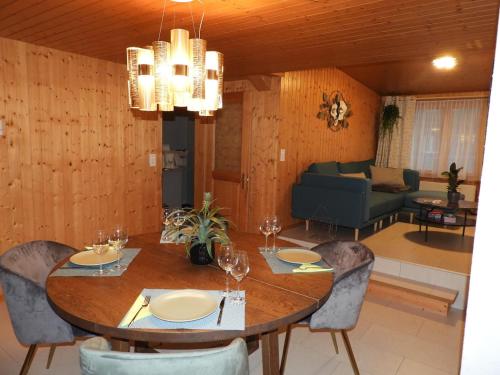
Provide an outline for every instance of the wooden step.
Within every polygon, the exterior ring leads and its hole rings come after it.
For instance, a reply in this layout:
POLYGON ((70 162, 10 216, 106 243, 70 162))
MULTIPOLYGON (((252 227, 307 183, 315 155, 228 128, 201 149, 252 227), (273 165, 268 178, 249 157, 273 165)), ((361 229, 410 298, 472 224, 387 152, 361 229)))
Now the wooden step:
POLYGON ((459 292, 454 290, 395 276, 373 271, 371 275, 368 292, 378 297, 392 300, 428 311, 435 312, 442 315, 447 315, 450 307, 454 302, 459 292))

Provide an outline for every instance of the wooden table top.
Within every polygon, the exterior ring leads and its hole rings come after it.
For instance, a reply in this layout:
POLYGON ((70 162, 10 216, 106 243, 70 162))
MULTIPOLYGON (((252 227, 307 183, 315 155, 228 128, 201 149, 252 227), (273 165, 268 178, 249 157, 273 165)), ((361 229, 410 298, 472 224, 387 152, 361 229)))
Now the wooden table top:
MULTIPOLYGON (((246 329, 242 331, 186 330, 153 330, 117 328, 118 324, 141 292, 143 288, 224 290, 225 284, 225 272, 214 265, 204 266, 193 266, 186 257, 183 245, 159 244, 160 232, 131 237, 127 246, 142 249, 121 277, 49 277, 47 281, 47 295, 52 306, 57 313, 71 323, 89 331, 117 338, 134 340, 179 343, 186 342, 209 342, 247 336, 271 331, 300 320, 318 309, 328 298, 333 282, 333 273, 301 274, 273 274, 266 261, 258 252, 257 247, 263 245, 263 236, 234 232, 230 232, 230 237, 237 249, 247 251, 250 259, 250 274, 242 281, 241 289, 246 291, 246 329)), ((277 240, 277 246, 290 246, 287 242, 277 240)), ((62 261, 58 266, 66 262, 62 261)))

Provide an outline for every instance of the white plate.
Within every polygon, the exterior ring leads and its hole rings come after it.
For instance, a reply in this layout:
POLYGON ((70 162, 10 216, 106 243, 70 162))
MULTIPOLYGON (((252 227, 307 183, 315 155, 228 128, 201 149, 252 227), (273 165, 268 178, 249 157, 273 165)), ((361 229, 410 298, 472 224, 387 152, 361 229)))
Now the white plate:
MULTIPOLYGON (((91 250, 84 251, 77 253, 70 257, 70 262, 77 265, 84 266, 96 266, 108 264, 117 261, 117 253, 115 249, 110 249, 102 255, 97 255, 91 250)), ((122 256, 120 253, 120 257, 122 256)))
POLYGON ((281 260, 288 263, 297 264, 312 263, 316 263, 320 261, 322 257, 318 253, 305 249, 297 249, 291 248, 289 249, 284 249, 280 250, 276 253, 276 257, 281 260))
POLYGON ((149 307, 152 314, 159 319, 174 322, 185 322, 197 320, 206 317, 215 311, 218 307, 218 302, 215 297, 204 291, 187 289, 168 293, 159 296, 151 300, 149 307))

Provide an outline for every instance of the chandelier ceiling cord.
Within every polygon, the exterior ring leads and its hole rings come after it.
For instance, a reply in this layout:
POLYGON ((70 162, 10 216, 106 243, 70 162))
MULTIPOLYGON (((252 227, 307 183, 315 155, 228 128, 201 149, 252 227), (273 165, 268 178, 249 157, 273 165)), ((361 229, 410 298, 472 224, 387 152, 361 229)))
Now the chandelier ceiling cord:
POLYGON ((161 41, 161 35, 167 0, 164 0, 162 17, 157 41, 152 42, 152 46, 127 48, 127 59, 129 106, 144 111, 173 111, 175 107, 186 107, 190 111, 198 112, 200 116, 212 116, 216 110, 222 108, 223 72, 223 54, 216 51, 207 51, 207 41, 201 38, 201 29, 205 15, 203 10, 197 35, 191 4, 189 5, 193 27, 194 38, 189 40, 189 33, 186 29, 173 28, 170 32, 170 42, 161 41))

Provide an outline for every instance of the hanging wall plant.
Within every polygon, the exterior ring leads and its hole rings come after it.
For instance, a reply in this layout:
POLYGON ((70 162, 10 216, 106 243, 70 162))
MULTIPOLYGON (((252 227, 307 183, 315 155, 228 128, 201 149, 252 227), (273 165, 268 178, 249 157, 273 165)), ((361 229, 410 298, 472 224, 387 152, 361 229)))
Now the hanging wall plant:
POLYGON ((381 126, 381 132, 383 137, 387 136, 391 137, 394 130, 397 125, 398 120, 401 118, 399 108, 396 104, 389 104, 384 107, 382 115, 381 126))
POLYGON ((320 104, 320 110, 317 114, 317 118, 324 120, 327 120, 327 126, 330 130, 334 131, 338 131, 349 126, 347 119, 349 117, 352 115, 351 105, 346 101, 341 93, 338 91, 329 95, 323 92, 323 103, 320 104))

